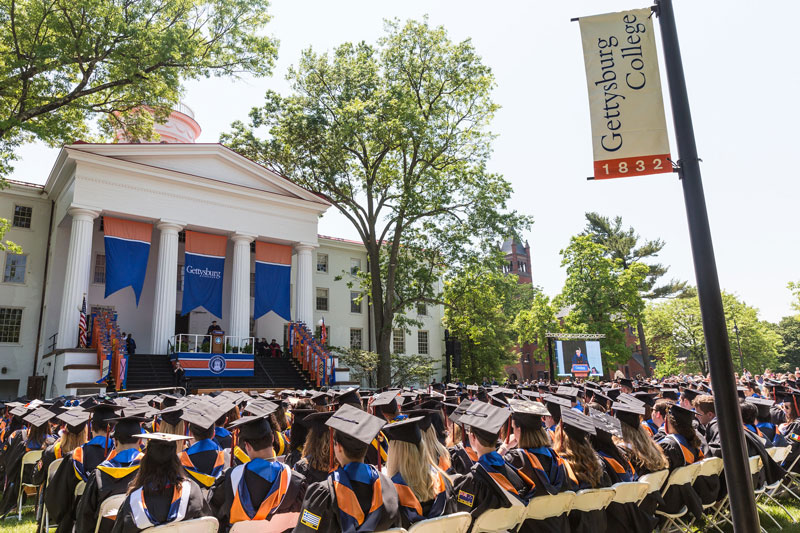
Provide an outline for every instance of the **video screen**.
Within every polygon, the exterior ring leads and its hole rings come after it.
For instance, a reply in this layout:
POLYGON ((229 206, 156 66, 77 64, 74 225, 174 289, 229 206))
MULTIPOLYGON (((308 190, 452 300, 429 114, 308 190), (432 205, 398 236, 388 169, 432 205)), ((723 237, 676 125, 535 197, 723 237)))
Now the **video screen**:
POLYGON ((556 357, 558 364, 558 375, 564 377, 582 377, 603 376, 603 370, 602 358, 599 341, 573 340, 559 340, 555 342, 556 348, 556 357))

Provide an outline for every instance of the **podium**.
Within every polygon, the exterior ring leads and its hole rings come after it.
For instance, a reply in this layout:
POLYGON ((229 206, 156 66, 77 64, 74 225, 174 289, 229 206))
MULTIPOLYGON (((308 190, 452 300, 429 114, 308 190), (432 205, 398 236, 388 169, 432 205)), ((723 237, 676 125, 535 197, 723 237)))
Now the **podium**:
POLYGON ((224 335, 225 335, 223 331, 213 331, 211 334, 211 353, 220 354, 225 353, 224 339, 224 335))
POLYGON ((590 372, 590 368, 588 364, 573 364, 571 368, 571 372, 574 377, 584 378, 588 377, 590 372))

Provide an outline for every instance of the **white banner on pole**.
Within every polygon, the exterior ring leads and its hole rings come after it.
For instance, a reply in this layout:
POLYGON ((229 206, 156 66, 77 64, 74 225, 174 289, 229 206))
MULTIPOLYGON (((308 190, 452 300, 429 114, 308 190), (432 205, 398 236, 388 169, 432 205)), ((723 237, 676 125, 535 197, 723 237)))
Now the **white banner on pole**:
POLYGON ((672 171, 663 99, 651 13, 648 8, 579 18, 589 95, 595 179, 602 179, 645 175, 672 171))

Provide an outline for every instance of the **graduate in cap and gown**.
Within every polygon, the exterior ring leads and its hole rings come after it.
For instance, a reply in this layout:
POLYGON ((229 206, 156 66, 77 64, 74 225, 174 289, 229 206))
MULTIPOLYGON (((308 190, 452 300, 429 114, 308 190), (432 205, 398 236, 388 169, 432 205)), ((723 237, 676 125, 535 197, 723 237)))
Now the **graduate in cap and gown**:
MULTIPOLYGON (((98 465, 91 475, 78 505, 75 525, 76 531, 94 531, 97 521, 101 503, 107 498, 114 495, 125 494, 130 484, 136 475, 143 455, 140 450, 138 437, 141 433, 141 424, 148 422, 149 418, 138 416, 127 416, 123 416, 112 420, 116 423, 113 432, 114 448, 108 458, 98 465)), ((103 517, 100 522, 99 532, 104 533, 110 532, 114 524, 112 519, 103 517)))
POLYGON ((444 471, 432 462, 419 424, 427 419, 422 416, 407 419, 390 425, 385 428, 389 443, 389 451, 386 469, 398 493, 400 525, 406 529, 418 521, 434 518, 455 512, 452 483, 444 471))
POLYGON ((330 474, 325 481, 311 485, 307 490, 298 524, 294 529, 294 533, 354 533, 380 531, 399 525, 398 506, 398 493, 391 479, 382 473, 374 466, 364 462, 367 450, 384 425, 384 421, 350 405, 344 405, 330 416, 325 425, 333 430, 332 452, 340 466, 330 474))
MULTIPOLYGON (((466 475, 471 472, 473 466, 478 460, 478 455, 471 445, 468 432, 461 425, 461 436, 462 442, 456 444, 448 449, 451 461, 451 468, 448 472, 452 474, 466 475)), ((465 398, 449 416, 450 421, 455 425, 460 425, 462 416, 468 411, 473 401, 465 398)))
MULTIPOLYGON (((668 410, 665 423, 666 436, 658 443, 664 451, 669 463, 669 470, 672 471, 676 468, 694 463, 703 459, 704 457, 701 447, 701 442, 694 429, 692 423, 695 417, 695 413, 677 405, 671 405, 668 410)), ((672 513, 677 512, 685 505, 699 520, 703 517, 702 500, 690 484, 679 486, 672 486, 664 496, 664 511, 672 513)))
POLYGON ((277 406, 271 402, 272 407, 261 411, 258 415, 245 416, 228 425, 233 430, 238 441, 250 459, 247 463, 228 469, 217 481, 209 494, 209 503, 220 523, 220 532, 226 532, 237 522, 255 520, 267 520, 271 522, 270 531, 290 531, 297 522, 301 505, 306 489, 306 479, 284 464, 275 460, 274 431, 268 418, 277 406))
POLYGON ((469 512, 474 519, 488 510, 509 507, 517 502, 526 503, 526 492, 533 483, 524 481, 515 468, 507 463, 497 451, 500 432, 510 417, 509 410, 480 401, 474 401, 460 418, 460 423, 464 425, 472 447, 479 457, 469 473, 459 479, 455 487, 457 511, 469 512))
POLYGON ((137 436, 147 443, 139 468, 128 490, 127 497, 118 511, 112 533, 137 533, 148 528, 180 521, 186 521, 211 515, 211 511, 199 486, 187 477, 178 459, 177 447, 190 437, 161 433, 142 433, 137 436))
POLYGON ((180 452, 179 457, 181 463, 189 477, 195 481, 204 490, 210 489, 222 474, 225 464, 225 456, 223 450, 214 439, 215 423, 220 414, 212 405, 201 404, 183 409, 181 417, 189 426, 189 433, 192 439, 188 448, 180 452))
MULTIPOLYGON (((545 495, 553 495, 567 490, 569 485, 567 472, 563 459, 553 450, 547 432, 543 424, 543 418, 551 414, 542 403, 518 399, 510 399, 512 426, 517 446, 505 453, 504 460, 534 482, 534 486, 528 488, 527 499, 545 495)), ((569 524, 566 514, 558 517, 553 517, 543 520, 526 520, 520 531, 559 533, 569 532, 569 524)))
POLYGON ((303 457, 303 451, 308 433, 308 428, 304 421, 305 417, 317 412, 315 409, 301 409, 292 409, 292 423, 289 435, 289 450, 285 458, 284 463, 293 468, 298 461, 303 457))
POLYGON ((86 443, 87 425, 91 414, 80 408, 73 408, 56 415, 56 419, 65 425, 61 437, 52 445, 47 447, 41 459, 35 466, 33 476, 33 484, 40 485, 45 483, 50 466, 55 460, 62 459, 78 447, 86 443))
POLYGON ((331 458, 329 430, 326 423, 334 411, 310 413, 304 417, 300 424, 308 428, 303 448, 302 458, 294 465, 293 469, 305 477, 308 485, 326 480, 332 469, 331 458))

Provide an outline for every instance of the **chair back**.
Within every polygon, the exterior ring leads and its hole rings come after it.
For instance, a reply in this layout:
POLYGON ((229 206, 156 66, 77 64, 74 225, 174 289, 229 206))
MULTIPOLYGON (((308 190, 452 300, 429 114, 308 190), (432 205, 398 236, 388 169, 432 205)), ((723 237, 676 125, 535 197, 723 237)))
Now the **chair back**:
POLYGON ((751 476, 758 474, 762 470, 763 466, 763 462, 760 456, 753 456, 748 459, 750 471, 751 476))
POLYGON ((699 462, 700 466, 700 469, 697 477, 716 476, 720 475, 723 470, 723 460, 718 457, 709 457, 699 462))
POLYGON ((570 491, 567 491, 552 495, 545 495, 532 498, 528 505, 525 517, 526 519, 541 520, 562 515, 570 510, 576 496, 575 492, 570 491))
POLYGON ((612 502, 623 504, 630 503, 639 503, 645 498, 648 493, 650 487, 648 483, 644 482, 622 482, 614 484, 611 488, 615 489, 615 494, 612 500, 612 502))
POLYGON ((687 484, 692 484, 695 480, 700 470, 700 463, 698 462, 692 464, 676 468, 676 469, 672 471, 665 485, 662 490, 662 496, 667 492, 670 487, 675 486, 679 486, 687 484))
POLYGON ((776 463, 781 464, 788 456, 791 451, 791 446, 787 446, 783 447, 776 447, 768 448, 767 450, 769 454, 776 463))
POLYGON ((474 520, 472 529, 472 533, 488 533, 503 532, 516 529, 516 526, 524 520, 527 507, 520 502, 510 507, 487 510, 474 520))
POLYGON ((424 520, 416 522, 408 529, 408 533, 466 533, 471 523, 472 519, 470 514, 466 512, 461 512, 424 520))
POLYGON ((35 450, 33 451, 29 451, 24 454, 22 458, 20 472, 20 482, 21 486, 38 486, 28 483, 23 483, 22 481, 25 470, 25 466, 37 463, 41 459, 43 452, 42 450, 35 450))
POLYGON ((660 491, 669 474, 669 469, 664 469, 659 471, 653 472, 640 477, 637 481, 648 483, 649 487, 648 490, 648 494, 654 493, 660 491))
POLYGON ((83 480, 79 481, 75 488, 74 494, 76 497, 81 496, 82 496, 85 490, 86 484, 83 480))
POLYGON ((103 518, 108 518, 116 521, 116 516, 126 497, 126 494, 120 494, 111 496, 102 501, 98 514, 95 531, 95 533, 99 533, 100 526, 103 518))
POLYGON ((174 522, 146 529, 146 533, 217 533, 219 524, 216 518, 212 517, 204 517, 196 519, 174 522))
POLYGON ((46 484, 54 476, 61 463, 65 459, 59 458, 52 461, 48 467, 47 478, 46 484))
POLYGON ((606 488, 588 489, 578 491, 574 500, 573 499, 571 510, 586 512, 605 509, 610 504, 614 497, 616 492, 613 488, 605 487, 606 488))
POLYGON ((269 520, 256 520, 236 522, 229 531, 231 533, 277 533, 287 530, 292 529, 297 526, 300 514, 298 511, 291 513, 282 513, 275 515, 269 520))

